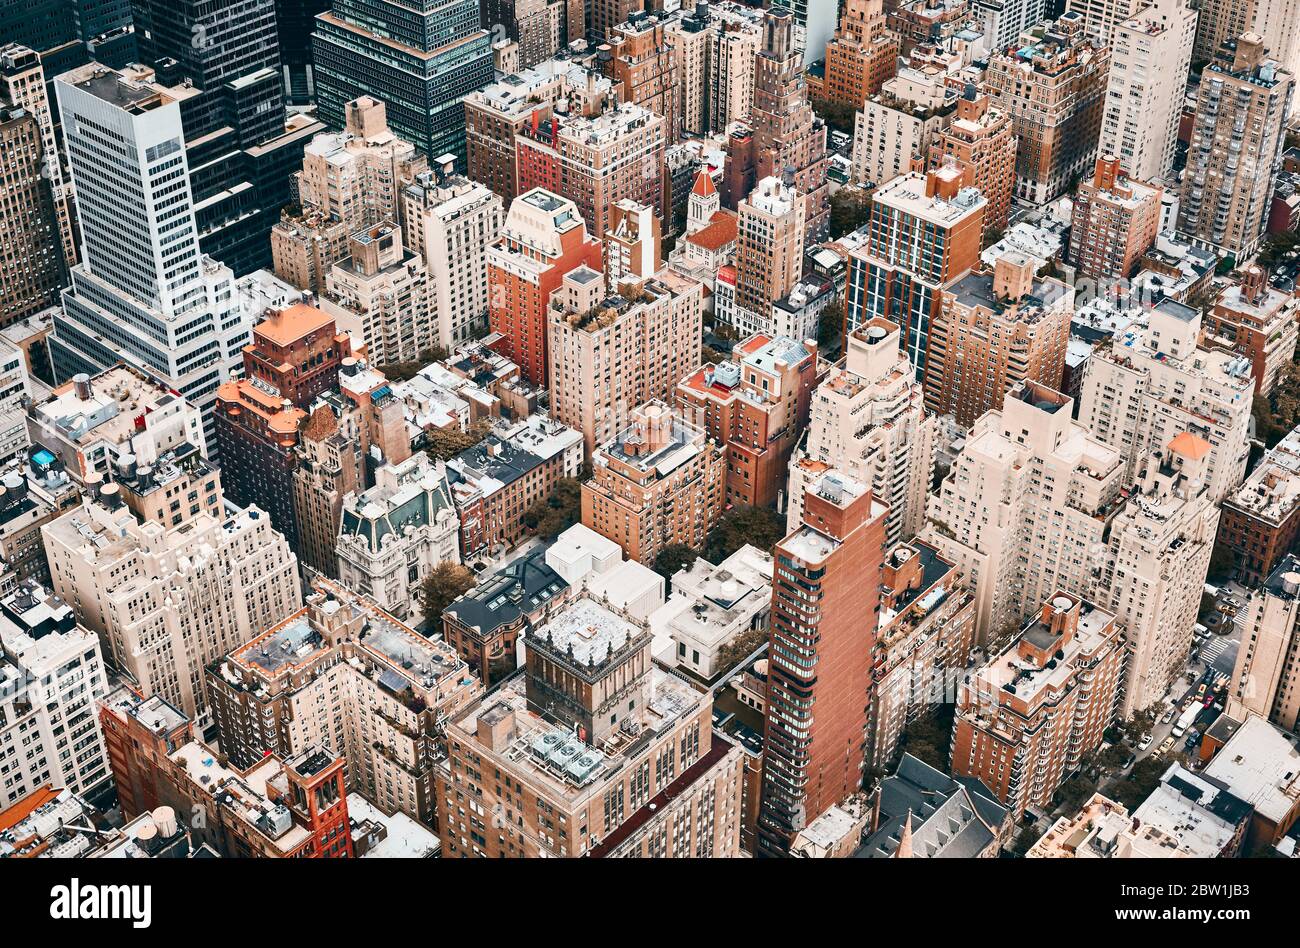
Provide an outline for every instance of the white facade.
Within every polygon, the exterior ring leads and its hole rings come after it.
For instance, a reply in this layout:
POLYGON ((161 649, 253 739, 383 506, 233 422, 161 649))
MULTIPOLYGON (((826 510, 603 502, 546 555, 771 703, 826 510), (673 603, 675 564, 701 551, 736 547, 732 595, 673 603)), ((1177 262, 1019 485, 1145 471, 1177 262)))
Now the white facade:
POLYGON ((121 361, 159 374, 208 417, 219 384, 242 368, 242 348, 250 339, 251 317, 240 306, 230 269, 200 253, 179 102, 165 92, 93 63, 59 77, 55 82, 80 223, 83 261, 72 270, 72 286, 65 290, 63 312, 55 316, 52 343, 57 372, 99 371, 121 361))
POLYGON ((1114 26, 1111 44, 1111 61, 1098 155, 1115 155, 1130 178, 1147 182, 1165 181, 1172 168, 1175 146, 1196 30, 1197 13, 1182 0, 1153 0, 1152 4, 1114 26))
MULTIPOLYGON (((97 702, 107 694, 108 688, 97 636, 75 624, 34 636, 32 627, 23 628, 6 617, 0 617, 0 811, 47 784, 82 795, 100 786, 111 778, 99 723, 97 702)), ((38 625, 45 622, 69 625, 71 611, 65 603, 51 601, 40 586, 28 586, 6 600, 6 606, 38 625)))
POLYGON ((1141 458, 1161 450, 1178 435, 1187 431, 1210 443, 1205 478, 1212 502, 1218 503, 1241 482, 1245 474, 1254 387, 1249 358, 1218 349, 1198 349, 1202 319, 1199 311, 1166 299, 1150 310, 1148 327, 1132 325, 1097 349, 1088 362, 1080 400, 1079 418, 1096 439, 1120 452, 1126 466, 1126 483, 1136 479, 1141 458))
POLYGON ((131 677, 142 694, 159 695, 193 719, 205 709, 204 666, 248 641, 302 606, 296 555, 265 513, 252 506, 219 521, 202 512, 172 530, 152 521, 139 523, 127 508, 84 499, 82 506, 42 528, 55 593, 72 606, 81 624, 98 634, 113 664, 131 677))

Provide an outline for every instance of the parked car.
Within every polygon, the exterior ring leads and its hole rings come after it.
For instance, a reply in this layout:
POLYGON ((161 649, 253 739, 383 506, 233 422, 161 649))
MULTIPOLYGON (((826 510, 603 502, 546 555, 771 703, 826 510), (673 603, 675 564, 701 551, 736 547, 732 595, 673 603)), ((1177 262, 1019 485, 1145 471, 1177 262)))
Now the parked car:
POLYGON ((1162 719, 1163 723, 1168 723, 1173 720, 1177 711, 1177 707, 1171 707, 1163 717, 1162 719))
POLYGON ((1153 739, 1151 734, 1149 733, 1143 735, 1138 745, 1138 750, 1146 750, 1151 744, 1153 739))

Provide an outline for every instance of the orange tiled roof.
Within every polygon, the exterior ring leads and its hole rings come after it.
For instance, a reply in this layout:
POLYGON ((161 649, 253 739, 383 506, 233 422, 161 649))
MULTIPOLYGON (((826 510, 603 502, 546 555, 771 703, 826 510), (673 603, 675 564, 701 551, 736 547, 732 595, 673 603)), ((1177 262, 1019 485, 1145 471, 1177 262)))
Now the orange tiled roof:
POLYGON ((701 170, 698 174, 692 188, 692 193, 701 196, 710 196, 716 193, 716 189, 714 185, 711 177, 707 170, 701 170))
POLYGON ((706 250, 717 251, 736 240, 738 232, 737 220, 734 214, 726 211, 718 211, 713 216, 709 224, 694 234, 687 237, 686 240, 706 250))
POLYGON ((254 328, 255 335, 263 337, 278 345, 288 345, 309 334, 334 324, 334 319, 318 308, 309 304, 299 303, 278 311, 270 311, 265 319, 254 328))
POLYGON ((1195 460, 1203 458, 1210 452, 1211 446, 1209 442, 1190 432, 1184 431, 1172 439, 1168 446, 1171 450, 1188 458, 1195 460))

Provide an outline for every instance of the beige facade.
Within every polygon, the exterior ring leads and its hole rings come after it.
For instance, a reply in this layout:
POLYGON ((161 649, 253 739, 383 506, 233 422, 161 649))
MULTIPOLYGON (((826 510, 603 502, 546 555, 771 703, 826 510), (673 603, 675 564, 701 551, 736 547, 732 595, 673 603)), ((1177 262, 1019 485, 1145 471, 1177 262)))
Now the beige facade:
POLYGON ((853 153, 853 178, 858 183, 879 186, 913 170, 918 162, 923 162, 932 143, 949 124, 957 104, 957 92, 947 83, 945 74, 936 67, 928 66, 921 69, 906 67, 884 83, 879 93, 866 100, 856 114, 853 153))
POLYGON ((1300 721, 1300 561, 1292 554, 1284 558, 1262 586, 1251 597, 1230 688, 1233 699, 1249 713, 1260 715, 1285 730, 1295 731, 1300 721))
POLYGON ((222 519, 201 513, 182 526, 170 529, 154 521, 139 522, 125 506, 85 498, 81 506, 43 529, 54 592, 73 607, 81 624, 100 635, 107 659, 135 682, 141 692, 159 696, 192 716, 207 709, 202 670, 206 665, 242 645, 302 606, 295 554, 262 511, 253 506, 222 519))
POLYGON ((765 325, 774 302, 787 296, 802 274, 805 227, 805 202, 795 188, 775 176, 759 180, 753 191, 738 204, 738 234, 735 254, 736 276, 735 306, 752 314, 765 325))
POLYGON ((349 236, 349 256, 333 265, 327 279, 327 294, 320 307, 336 320, 340 332, 347 332, 364 347, 375 364, 415 360, 438 345, 437 327, 429 303, 429 274, 424 258, 405 248, 401 230, 394 224, 384 223, 349 236))

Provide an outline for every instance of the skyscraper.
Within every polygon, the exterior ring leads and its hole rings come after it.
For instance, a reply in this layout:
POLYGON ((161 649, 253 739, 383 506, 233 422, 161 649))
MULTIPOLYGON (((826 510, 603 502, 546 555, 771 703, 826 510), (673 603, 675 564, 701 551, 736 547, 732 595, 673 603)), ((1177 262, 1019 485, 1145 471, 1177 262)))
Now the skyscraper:
POLYGON ((276 29, 275 0, 223 0, 220 4, 198 0, 132 0, 140 62, 153 71, 150 81, 166 89, 179 102, 190 169, 194 169, 191 184, 202 250, 231 268, 237 276, 271 265, 268 234, 291 197, 289 176, 300 167, 304 146, 320 128, 320 122, 302 114, 286 120, 276 29))
POLYGON ((797 831, 861 788, 874 630, 877 626, 885 540, 885 508, 866 485, 831 470, 806 487, 802 523, 775 547, 762 791, 757 831, 757 855, 784 856, 797 831))
POLYGON ((450 153, 462 164, 466 155, 463 97, 490 84, 494 74, 490 35, 480 28, 478 4, 471 0, 393 0, 379 3, 368 0, 335 0, 332 9, 318 15, 312 41, 318 110, 321 119, 334 128, 343 128, 345 103, 367 94, 385 102, 389 124, 402 139, 414 143, 431 160, 450 153))
POLYGON ((55 317, 51 350, 59 376, 99 371, 121 361, 161 377, 201 411, 210 408, 218 385, 239 368, 240 350, 249 337, 249 322, 234 292, 231 269, 202 254, 190 181, 189 155, 183 130, 181 104, 169 91, 92 63, 57 78, 56 86, 83 237, 83 260, 72 270, 72 283, 63 296, 63 312, 55 317))

